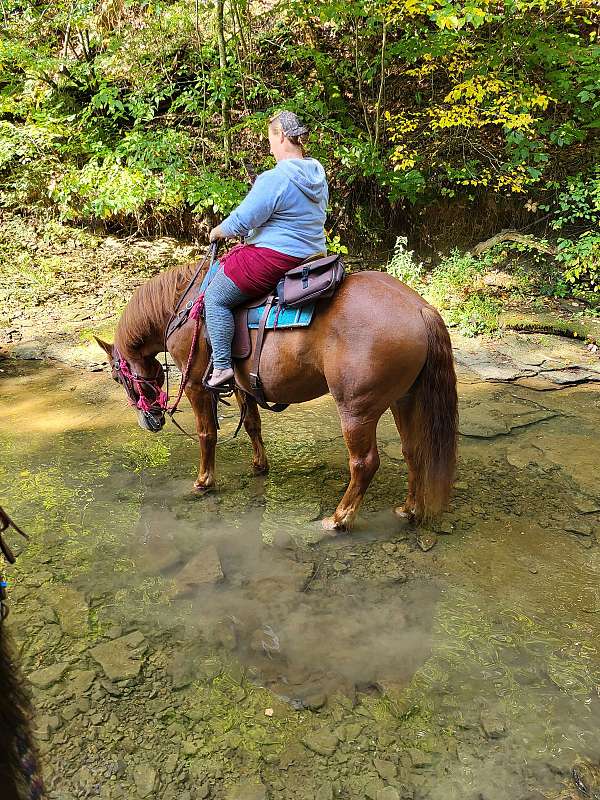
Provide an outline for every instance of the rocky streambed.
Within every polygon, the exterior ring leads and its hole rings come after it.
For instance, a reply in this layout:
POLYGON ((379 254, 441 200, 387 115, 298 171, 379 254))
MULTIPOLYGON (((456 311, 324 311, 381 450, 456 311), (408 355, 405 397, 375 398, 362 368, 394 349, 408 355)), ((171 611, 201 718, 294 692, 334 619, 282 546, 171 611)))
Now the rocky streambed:
POLYGON ((218 451, 219 491, 198 500, 189 494, 196 458, 195 446, 170 428, 154 438, 138 429, 117 388, 102 374, 25 361, 3 361, 0 480, 2 502, 33 537, 10 573, 11 627, 37 708, 36 727, 50 798, 213 798, 253 800, 258 798, 492 800, 574 797, 573 764, 598 761, 600 661, 599 652, 600 498, 597 487, 599 390, 593 353, 562 340, 519 337, 501 365, 512 373, 490 373, 489 344, 457 342, 461 403, 461 454, 453 508, 433 527, 416 531, 393 517, 389 509, 401 499, 407 480, 392 419, 383 419, 379 430, 382 462, 354 534, 320 542, 319 517, 334 507, 346 479, 346 455, 332 403, 326 398, 265 419, 265 438, 272 465, 269 477, 251 477, 251 447, 245 439, 228 440, 237 420, 225 417, 218 451), (583 381, 557 380, 573 369, 588 373, 583 381))

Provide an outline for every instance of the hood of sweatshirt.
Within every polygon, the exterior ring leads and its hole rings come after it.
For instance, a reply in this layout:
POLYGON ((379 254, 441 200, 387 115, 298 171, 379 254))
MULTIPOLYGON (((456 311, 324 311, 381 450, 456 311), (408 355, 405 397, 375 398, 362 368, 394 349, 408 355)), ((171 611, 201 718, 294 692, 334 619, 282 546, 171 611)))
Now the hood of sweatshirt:
POLYGON ((284 172, 291 182, 296 186, 313 202, 318 202, 322 199, 327 186, 326 175, 323 167, 317 159, 309 158, 299 159, 293 158, 279 161, 276 168, 284 172))

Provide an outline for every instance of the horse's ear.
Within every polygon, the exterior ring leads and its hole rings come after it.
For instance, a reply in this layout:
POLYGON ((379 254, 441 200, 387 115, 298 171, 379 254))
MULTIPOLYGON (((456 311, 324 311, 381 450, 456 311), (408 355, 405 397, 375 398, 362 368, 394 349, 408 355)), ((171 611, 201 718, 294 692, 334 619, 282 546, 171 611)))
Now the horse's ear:
POLYGON ((113 345, 95 336, 94 338, 98 344, 108 355, 112 360, 113 354, 113 345))

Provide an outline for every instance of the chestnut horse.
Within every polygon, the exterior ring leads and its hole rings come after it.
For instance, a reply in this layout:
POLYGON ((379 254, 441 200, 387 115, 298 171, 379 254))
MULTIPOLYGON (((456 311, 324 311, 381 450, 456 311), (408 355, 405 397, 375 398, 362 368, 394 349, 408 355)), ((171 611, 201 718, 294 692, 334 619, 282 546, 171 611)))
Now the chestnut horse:
MULTIPOLYGON (((419 520, 435 515, 446 505, 454 478, 457 437, 457 404, 456 381, 450 338, 440 314, 413 290, 385 273, 370 271, 348 275, 331 301, 321 302, 309 328, 267 332, 261 357, 261 376, 266 398, 272 402, 288 404, 306 402, 330 392, 336 402, 349 455, 350 482, 334 514, 322 522, 326 530, 348 529, 380 462, 375 432, 381 415, 390 408, 402 441, 402 451, 409 471, 407 500, 395 512, 419 520)), ((139 426, 152 431, 160 430, 164 422, 164 396, 159 403, 159 390, 164 378, 156 355, 164 349, 165 328, 185 285, 193 273, 193 265, 161 273, 136 290, 118 322, 114 345, 97 340, 113 361, 113 379, 125 384, 131 403, 138 406, 139 426), (120 363, 131 380, 124 381, 120 363)), ((185 390, 194 412, 200 447, 200 467, 194 489, 201 493, 215 486, 215 447, 217 436, 210 395, 201 382, 210 357, 205 338, 201 336, 185 390)), ((244 426, 253 444, 253 466, 255 473, 267 473, 268 466, 256 401, 249 394, 244 426)), ((195 324, 191 319, 170 337, 167 348, 180 369, 187 363, 195 324)), ((250 358, 236 363, 236 381, 241 390, 250 393, 250 358)))

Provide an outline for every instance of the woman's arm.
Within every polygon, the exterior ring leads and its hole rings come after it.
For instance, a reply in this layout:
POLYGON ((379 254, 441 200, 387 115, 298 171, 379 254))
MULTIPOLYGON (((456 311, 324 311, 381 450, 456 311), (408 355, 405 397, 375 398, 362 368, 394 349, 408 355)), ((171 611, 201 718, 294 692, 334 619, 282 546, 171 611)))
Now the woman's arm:
POLYGON ((271 217, 280 198, 287 186, 288 178, 274 169, 263 173, 258 177, 250 191, 241 203, 230 215, 211 231, 209 236, 211 243, 217 239, 241 236, 247 236, 250 230, 261 226, 271 217))

